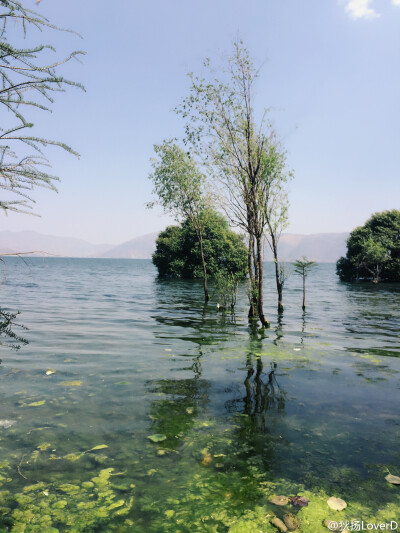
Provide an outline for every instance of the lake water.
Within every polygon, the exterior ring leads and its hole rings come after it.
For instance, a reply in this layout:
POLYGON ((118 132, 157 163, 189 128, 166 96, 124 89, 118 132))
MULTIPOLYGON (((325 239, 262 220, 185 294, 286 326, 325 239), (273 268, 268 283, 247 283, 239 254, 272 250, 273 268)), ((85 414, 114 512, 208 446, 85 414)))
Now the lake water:
POLYGON ((307 311, 301 312, 301 280, 294 275, 289 277, 284 295, 285 312, 279 319, 271 265, 266 265, 266 313, 272 327, 265 331, 248 326, 246 285, 240 288, 235 314, 217 312, 215 297, 204 307, 201 282, 157 280, 151 261, 138 260, 31 258, 25 260, 7 259, 7 278, 1 289, 2 308, 22 311, 18 319, 29 331, 17 331, 30 341, 18 351, 1 346, 0 389, 1 508, 0 531, 79 532, 266 532, 279 531, 269 523, 274 514, 281 519, 288 510, 299 517, 302 532, 328 531, 321 523, 326 519, 364 521, 372 523, 400 522, 400 486, 386 482, 386 474, 400 475, 400 286, 339 283, 332 264, 321 265, 307 280, 307 311), (307 507, 277 506, 270 502, 275 495, 304 496, 311 501, 307 507), (333 495, 348 502, 345 511, 331 511, 326 502, 333 495))

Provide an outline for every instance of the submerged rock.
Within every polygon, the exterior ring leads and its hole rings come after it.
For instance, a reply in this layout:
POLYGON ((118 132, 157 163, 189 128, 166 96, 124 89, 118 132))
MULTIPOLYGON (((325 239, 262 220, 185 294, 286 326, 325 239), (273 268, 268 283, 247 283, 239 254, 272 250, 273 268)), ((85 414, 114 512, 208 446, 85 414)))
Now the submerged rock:
POLYGON ((275 518, 271 520, 271 523, 282 532, 287 532, 288 529, 283 521, 276 517, 275 518))
POLYGON ((283 506, 288 504, 289 500, 289 498, 285 496, 275 496, 270 500, 270 502, 276 505, 283 506))
POLYGON ((336 520, 330 519, 325 519, 323 523, 323 525, 331 531, 340 531, 341 529, 340 523, 336 520))
POLYGON ((389 473, 385 478, 386 481, 392 484, 400 484, 400 477, 398 476, 393 475, 389 473))
POLYGON ((211 454, 207 453, 203 458, 202 461, 202 465, 207 466, 209 466, 213 460, 213 458, 211 454))
POLYGON ((284 522, 287 527, 290 531, 293 531, 300 527, 301 523, 301 521, 297 516, 292 513, 286 513, 284 516, 284 522))
POLYGON ((292 497, 289 497, 289 499, 294 506, 300 507, 304 507, 308 506, 309 500, 310 499, 304 498, 306 497, 295 495, 297 496, 292 497))
POLYGON ((0 420, 0 428, 8 428, 12 426, 12 425, 16 423, 16 420, 12 420, 4 419, 2 420, 0 420))
POLYGON ((327 501, 328 506, 332 509, 338 511, 340 511, 346 508, 347 507, 347 503, 343 500, 339 498, 334 497, 330 497, 327 501))

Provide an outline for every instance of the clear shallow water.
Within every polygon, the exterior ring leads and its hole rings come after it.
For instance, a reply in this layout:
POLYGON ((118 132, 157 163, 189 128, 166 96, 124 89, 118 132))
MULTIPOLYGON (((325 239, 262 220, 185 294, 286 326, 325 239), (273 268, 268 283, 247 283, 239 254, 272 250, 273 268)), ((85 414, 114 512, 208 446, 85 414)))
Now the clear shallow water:
POLYGON ((0 428, 3 486, 9 493, 3 531, 275 531, 267 516, 282 510, 268 502, 273 494, 307 494, 311 505, 299 511, 303 531, 323 531, 321 520, 330 516, 325 496, 340 496, 349 503, 344 518, 390 520, 400 515, 400 487, 385 482, 386 468, 400 476, 400 286, 348 285, 338 282, 332 265, 322 265, 307 279, 308 312, 302 314, 300 279, 290 276, 284 296, 285 313, 278 319, 272 272, 267 268, 265 308, 272 329, 263 331, 248 327, 246 287, 241 288, 235 315, 217 313, 215 300, 203 307, 201 283, 185 281, 159 281, 149 260, 34 259, 27 259, 29 267, 18 259, 7 260, 7 283, 1 288, 2 307, 23 312, 18 320, 30 329, 24 333, 31 343, 17 352, 2 346, 0 420, 16 421, 9 427, 0 428), (152 435, 163 435, 164 440, 156 444, 148 439, 152 435))

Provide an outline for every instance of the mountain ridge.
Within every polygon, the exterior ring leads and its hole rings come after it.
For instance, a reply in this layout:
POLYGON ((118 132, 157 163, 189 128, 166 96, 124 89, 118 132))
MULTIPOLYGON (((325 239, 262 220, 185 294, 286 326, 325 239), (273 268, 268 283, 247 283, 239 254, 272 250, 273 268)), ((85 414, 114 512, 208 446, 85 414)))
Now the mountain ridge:
MULTIPOLYGON (((16 232, 5 230, 0 232, 0 255, 35 252, 27 255, 40 256, 49 256, 95 258, 117 258, 150 259, 155 249, 155 242, 159 232, 154 232, 139 236, 118 245, 104 244, 92 244, 84 240, 73 237, 61 237, 43 234, 29 230, 16 232)), ((280 257, 282 261, 291 261, 305 256, 318 262, 334 262, 346 253, 346 240, 349 233, 317 233, 308 235, 293 233, 282 234, 279 245, 280 257)), ((265 250, 265 260, 272 260, 272 254, 267 244, 265 250)))

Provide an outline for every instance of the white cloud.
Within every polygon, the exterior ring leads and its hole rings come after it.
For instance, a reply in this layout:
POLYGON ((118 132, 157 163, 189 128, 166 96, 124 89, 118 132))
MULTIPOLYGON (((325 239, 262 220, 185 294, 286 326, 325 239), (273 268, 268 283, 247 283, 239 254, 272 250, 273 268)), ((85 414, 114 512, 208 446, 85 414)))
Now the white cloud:
POLYGON ((400 0, 392 0, 393 5, 400 6, 400 0))
MULTIPOLYGON (((376 18, 380 16, 371 6, 373 0, 349 0, 346 6, 346 11, 350 16, 351 18, 356 19, 364 18, 371 19, 376 18)), ((400 0, 392 0, 394 4, 400 5, 400 0)))

